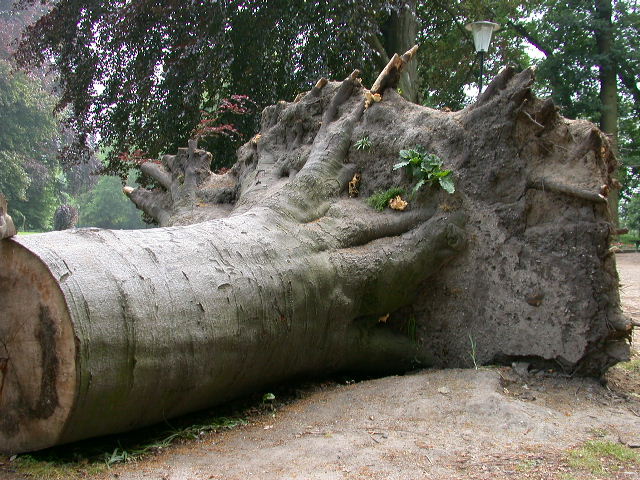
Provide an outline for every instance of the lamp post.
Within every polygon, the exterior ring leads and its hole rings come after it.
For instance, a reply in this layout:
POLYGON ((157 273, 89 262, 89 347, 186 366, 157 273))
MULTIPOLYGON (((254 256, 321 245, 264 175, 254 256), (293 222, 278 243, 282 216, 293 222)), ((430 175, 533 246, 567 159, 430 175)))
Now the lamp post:
POLYGON ((480 57, 479 95, 482 91, 483 83, 483 73, 484 55, 488 50, 489 45, 491 41, 492 33, 500 28, 499 24, 488 21, 478 21, 466 25, 466 29, 472 32, 476 53, 478 53, 480 57))

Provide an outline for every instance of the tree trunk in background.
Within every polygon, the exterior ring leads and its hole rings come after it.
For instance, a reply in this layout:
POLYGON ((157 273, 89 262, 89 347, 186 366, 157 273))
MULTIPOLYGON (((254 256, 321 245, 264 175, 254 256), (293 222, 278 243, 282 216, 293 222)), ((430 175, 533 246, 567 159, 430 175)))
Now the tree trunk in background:
MULTIPOLYGON (((408 50, 415 44, 418 31, 417 4, 416 0, 409 0, 402 5, 398 11, 392 12, 388 20, 381 26, 382 38, 375 38, 370 42, 377 55, 377 65, 381 69, 386 65, 395 52, 403 52, 408 50)), ((417 68, 417 62, 410 62, 401 74, 398 84, 399 91, 403 97, 414 103, 419 103, 419 78, 417 68)))
POLYGON ((440 112, 405 101, 395 90, 399 69, 412 57, 394 58, 378 83, 387 89, 368 93, 354 74, 341 83, 323 81, 294 103, 281 102, 263 110, 261 132, 239 150, 236 165, 223 176, 209 172, 211 156, 194 145, 142 167, 163 190, 125 189, 132 201, 167 228, 117 232, 87 228, 0 241, 0 381, 0 449, 12 452, 26 451, 97 435, 124 431, 221 402, 250 391, 297 376, 349 370, 372 373, 400 372, 412 366, 470 366, 470 338, 475 344, 478 364, 525 358, 534 365, 564 369, 570 373, 595 375, 628 355, 630 324, 620 313, 614 258, 609 254, 609 217, 601 186, 610 183, 614 162, 606 137, 589 122, 562 119, 551 102, 536 99, 531 91, 533 72, 504 69, 475 104, 459 112, 440 112), (400 149, 416 146, 438 156, 454 171, 456 194, 425 186, 403 211, 374 211, 363 200, 374 191, 398 185, 409 190, 417 180, 394 168, 400 149), (370 93, 381 93, 382 101, 364 105, 370 93), (367 136, 372 147, 358 150, 355 143, 367 136))
MULTIPOLYGON (((617 66, 613 54, 613 42, 612 5, 611 0, 596 0, 596 25, 595 32, 598 54, 601 59, 599 64, 600 96, 601 107, 600 128, 610 136, 613 150, 617 157, 618 116, 617 66)), ((619 185, 615 182, 608 198, 614 227, 618 226, 619 185)), ((618 177, 616 172, 614 178, 618 177)))

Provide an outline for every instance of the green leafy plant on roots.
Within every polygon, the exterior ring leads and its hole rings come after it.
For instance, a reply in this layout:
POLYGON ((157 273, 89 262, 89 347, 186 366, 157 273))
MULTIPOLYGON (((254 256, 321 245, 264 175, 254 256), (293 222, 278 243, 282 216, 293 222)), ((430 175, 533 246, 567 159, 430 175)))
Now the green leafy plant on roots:
POLYGON ((401 159, 399 163, 395 164, 393 168, 395 170, 402 168, 407 167, 412 176, 417 182, 413 189, 414 194, 425 184, 433 185, 437 184, 444 190, 451 194, 455 192, 452 170, 442 170, 443 162, 437 155, 426 153, 422 147, 417 146, 410 149, 400 150, 399 154, 401 159))

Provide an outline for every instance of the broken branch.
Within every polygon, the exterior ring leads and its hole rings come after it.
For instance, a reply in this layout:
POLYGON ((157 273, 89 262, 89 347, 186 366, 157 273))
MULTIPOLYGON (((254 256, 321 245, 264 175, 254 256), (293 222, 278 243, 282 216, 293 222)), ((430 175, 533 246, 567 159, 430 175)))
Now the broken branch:
POLYGON ((417 44, 401 56, 395 54, 382 71, 374 83, 370 90, 372 94, 381 94, 388 88, 396 88, 400 79, 400 74, 408 63, 415 55, 418 49, 418 45, 417 44))

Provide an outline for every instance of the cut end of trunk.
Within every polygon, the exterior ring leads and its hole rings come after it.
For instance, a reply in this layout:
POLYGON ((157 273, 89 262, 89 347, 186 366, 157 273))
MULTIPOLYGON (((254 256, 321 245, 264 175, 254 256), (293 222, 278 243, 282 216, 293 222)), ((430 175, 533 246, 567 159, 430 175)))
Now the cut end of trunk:
POLYGON ((15 453, 40 449, 57 444, 72 408, 76 385, 75 346, 73 330, 63 295, 50 271, 36 256, 13 240, 0 241, 0 451, 15 453))

